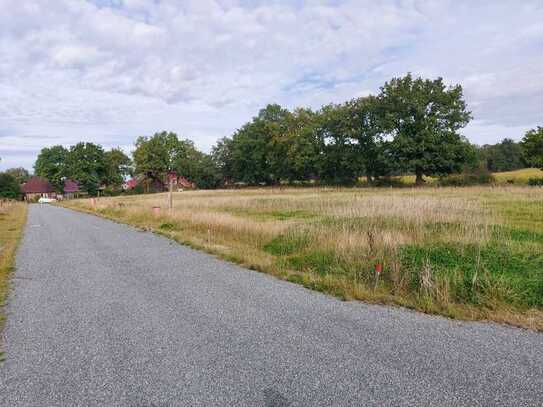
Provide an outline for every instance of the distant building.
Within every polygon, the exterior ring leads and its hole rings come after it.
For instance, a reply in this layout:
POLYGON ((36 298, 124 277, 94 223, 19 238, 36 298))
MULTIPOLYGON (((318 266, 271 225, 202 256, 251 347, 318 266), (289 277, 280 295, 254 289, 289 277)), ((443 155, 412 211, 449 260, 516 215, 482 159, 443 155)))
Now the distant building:
POLYGON ((135 188, 138 184, 138 180, 134 178, 132 178, 123 183, 122 186, 123 190, 131 190, 135 188))
POLYGON ((80 192, 80 186, 78 182, 70 179, 65 179, 63 188, 64 198, 68 199, 72 199, 78 197, 80 192))
POLYGON ((169 188, 169 182, 173 182, 174 190, 191 189, 196 188, 196 185, 185 177, 179 176, 174 172, 170 172, 167 177, 167 181, 163 182, 160 180, 152 180, 148 178, 134 178, 130 179, 123 183, 122 187, 124 191, 129 191, 135 189, 139 185, 141 185, 143 190, 147 192, 152 191, 160 192, 163 191, 167 191, 169 188))
POLYGON ((24 196, 24 199, 28 201, 37 201, 40 197, 51 198, 55 198, 56 194, 53 187, 48 180, 42 177, 38 176, 32 176, 21 186, 21 190, 24 196))
POLYGON ((176 176, 178 175, 174 172, 170 172, 168 175, 168 182, 173 181, 174 189, 180 190, 185 189, 192 189, 196 188, 196 184, 190 181, 186 178, 182 176, 176 176))

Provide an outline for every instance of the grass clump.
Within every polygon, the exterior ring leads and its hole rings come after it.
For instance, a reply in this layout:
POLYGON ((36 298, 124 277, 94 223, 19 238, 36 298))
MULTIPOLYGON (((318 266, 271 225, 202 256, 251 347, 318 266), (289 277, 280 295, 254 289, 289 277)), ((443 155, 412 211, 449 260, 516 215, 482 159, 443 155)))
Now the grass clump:
POLYGON ((269 253, 278 256, 283 256, 290 255, 299 251, 300 251, 309 245, 310 241, 309 233, 295 233, 291 232, 273 238, 270 242, 264 245, 264 250, 269 253))
POLYGON ((170 231, 175 229, 175 225, 173 223, 169 222, 164 222, 159 225, 159 229, 165 231, 170 231))

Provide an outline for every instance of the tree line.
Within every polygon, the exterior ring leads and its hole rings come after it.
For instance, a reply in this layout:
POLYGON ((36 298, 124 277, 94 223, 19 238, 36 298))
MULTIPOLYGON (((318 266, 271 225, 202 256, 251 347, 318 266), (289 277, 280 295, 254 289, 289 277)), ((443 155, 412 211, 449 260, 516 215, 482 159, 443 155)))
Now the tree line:
POLYGON ((251 184, 276 184, 283 181, 292 182, 313 180, 329 184, 354 184, 364 175, 370 184, 379 184, 392 175, 411 173, 416 175, 416 184, 423 184, 425 176, 441 177, 463 171, 505 171, 531 166, 543 168, 543 127, 529 131, 520 144, 507 139, 495 145, 475 146, 458 133, 472 118, 467 108, 460 85, 447 87, 441 78, 433 80, 414 78, 410 74, 385 83, 378 94, 354 99, 340 104, 329 104, 316 111, 300 108, 291 112, 278 105, 269 105, 231 136, 221 139, 212 150, 212 156, 226 180, 251 184))
MULTIPOLYGON (((276 104, 269 104, 231 136, 220 139, 208 154, 199 151, 192 141, 180 138, 174 133, 165 131, 137 139, 131 159, 119 148, 106 150, 100 145, 82 142, 68 148, 59 145, 42 149, 34 165, 34 173, 47 178, 57 190, 61 191, 64 178, 69 178, 79 182, 82 190, 94 196, 102 186, 117 192, 127 176, 136 176, 149 191, 153 185, 163 185, 169 173, 175 172, 193 182, 200 188, 215 188, 227 184, 266 185, 307 182, 338 185, 355 184, 362 176, 371 184, 378 185, 393 175, 414 173, 417 184, 422 184, 426 176, 439 177, 463 171, 474 171, 481 168, 492 172, 513 170, 529 166, 543 168, 543 127, 528 131, 520 143, 507 138, 494 145, 474 146, 458 132, 472 120, 460 85, 446 86, 442 79, 425 79, 408 75, 385 82, 378 94, 353 99, 342 103, 326 105, 317 110, 298 108, 291 111, 276 104)), ((6 171, 0 178, 0 183, 21 184, 29 174, 22 167, 6 171)))

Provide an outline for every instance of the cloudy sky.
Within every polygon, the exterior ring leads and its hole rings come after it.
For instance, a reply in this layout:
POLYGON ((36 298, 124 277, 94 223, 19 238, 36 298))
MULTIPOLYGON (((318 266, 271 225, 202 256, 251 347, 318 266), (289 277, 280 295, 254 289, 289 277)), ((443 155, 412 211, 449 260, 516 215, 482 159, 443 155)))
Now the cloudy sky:
POLYGON ((463 132, 470 139, 478 144, 495 142, 507 136, 518 140, 527 129, 543 124, 543 0, 489 1, 400 1, 354 1, 149 0, 0 0, 0 169, 22 165, 30 169, 39 150, 45 146, 90 141, 109 147, 118 146, 130 151, 135 137, 169 129, 193 141, 206 152, 218 138, 229 135, 267 103, 276 102, 290 108, 301 106, 317 107, 330 102, 338 102, 375 92, 387 79, 410 72, 430 78, 441 76, 449 83, 461 83, 475 119, 463 132))

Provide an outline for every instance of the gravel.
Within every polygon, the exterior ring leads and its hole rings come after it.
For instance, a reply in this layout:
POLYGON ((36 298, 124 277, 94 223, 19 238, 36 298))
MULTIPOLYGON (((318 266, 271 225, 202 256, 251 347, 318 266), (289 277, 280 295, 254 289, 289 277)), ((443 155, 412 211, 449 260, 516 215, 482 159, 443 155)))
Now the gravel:
POLYGON ((48 205, 30 207, 28 223, 18 255, 3 337, 6 359, 0 366, 0 406, 418 406, 422 405, 459 406, 540 406, 543 402, 543 334, 489 323, 460 322, 397 308, 342 301, 254 271, 247 270, 153 234, 88 215, 48 205))

